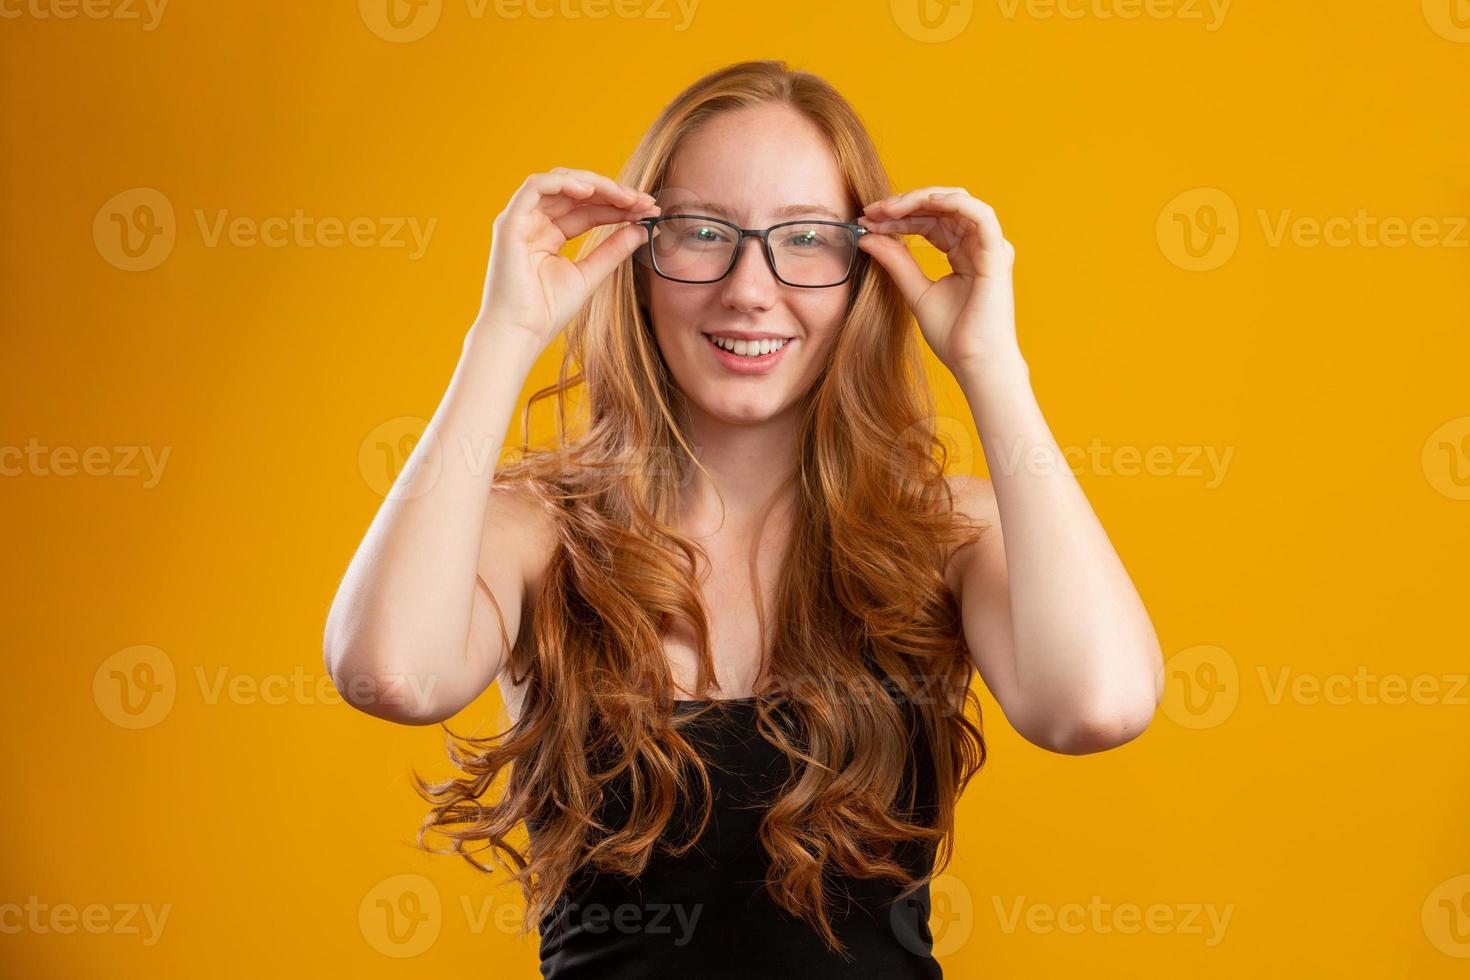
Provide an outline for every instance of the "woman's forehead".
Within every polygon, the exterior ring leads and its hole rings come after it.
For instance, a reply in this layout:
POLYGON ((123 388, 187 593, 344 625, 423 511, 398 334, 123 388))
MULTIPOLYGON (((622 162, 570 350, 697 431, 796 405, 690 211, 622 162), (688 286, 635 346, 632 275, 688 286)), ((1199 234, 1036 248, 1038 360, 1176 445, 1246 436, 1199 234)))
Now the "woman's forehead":
POLYGON ((819 166, 752 166, 743 161, 725 161, 712 167, 672 167, 654 196, 665 214, 675 207, 743 223, 781 220, 794 217, 825 217, 834 220, 849 220, 852 203, 841 174, 834 161, 819 166))
POLYGON ((737 113, 711 123, 687 137, 674 154, 656 197, 666 212, 671 204, 687 209, 699 204, 703 213, 740 221, 838 215, 842 221, 850 219, 847 182, 834 154, 819 134, 808 134, 788 116, 784 126, 774 127, 760 122, 762 115, 737 113))
POLYGON ((791 218, 821 218, 846 222, 851 217, 838 208, 819 200, 794 200, 784 203, 767 202, 753 206, 739 206, 725 203, 721 200, 692 194, 684 197, 666 196, 660 193, 657 198, 663 211, 669 214, 671 206, 685 212, 695 212, 738 222, 750 220, 763 216, 772 220, 779 220, 791 218))

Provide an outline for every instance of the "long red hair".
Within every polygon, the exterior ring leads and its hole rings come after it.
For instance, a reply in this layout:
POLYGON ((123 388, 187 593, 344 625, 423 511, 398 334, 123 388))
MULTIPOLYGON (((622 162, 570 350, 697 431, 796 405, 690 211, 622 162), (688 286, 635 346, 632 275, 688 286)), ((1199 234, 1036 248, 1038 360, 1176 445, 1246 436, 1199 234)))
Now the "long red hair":
MULTIPOLYGON (((535 393, 526 407, 521 453, 497 470, 496 483, 520 484, 554 515, 558 541, 528 629, 523 624, 507 665, 526 695, 516 724, 486 739, 448 734, 449 755, 465 776, 415 788, 435 805, 420 827, 454 839, 452 850, 489 872, 475 856, 482 849, 524 889, 527 932, 542 920, 579 867, 638 876, 657 847, 681 854, 698 836, 676 843, 664 835, 681 797, 698 787, 708 819, 709 784, 703 763, 671 710, 675 691, 661 640, 677 616, 693 626, 699 649, 699 691, 708 691, 713 675, 708 618, 694 574, 703 548, 674 527, 680 488, 699 461, 687 441, 683 397, 671 379, 639 302, 633 263, 626 263, 605 281, 566 330, 567 348, 557 383, 535 393), (607 783, 616 777, 632 790, 626 826, 604 827, 595 819, 607 783), (557 398, 557 438, 550 448, 529 445, 529 416, 537 401, 557 398), (583 385, 581 424, 568 422, 567 394, 583 385), (515 844, 524 823, 536 825, 535 847, 515 844)), ((805 404, 792 536, 777 591, 777 619, 762 671, 786 711, 761 702, 757 729, 791 759, 792 776, 764 818, 759 837, 769 859, 768 890, 779 906, 809 922, 836 952, 846 952, 829 925, 823 869, 897 881, 909 895, 932 876, 915 880, 891 855, 896 842, 918 839, 937 845, 936 875, 951 859, 956 799, 987 758, 959 610, 941 575, 951 550, 983 533, 956 514, 912 318, 890 278, 871 271, 859 281, 830 355, 805 404), (937 807, 920 819, 905 771, 911 755, 908 708, 933 762, 937 807)), ((665 107, 617 178, 650 193, 661 187, 680 141, 718 112, 772 104, 793 106, 818 125, 829 140, 855 210, 893 192, 872 141, 853 108, 824 80, 775 60, 734 64, 697 80, 665 107)), ((584 255, 614 230, 605 226, 588 233, 584 255)))

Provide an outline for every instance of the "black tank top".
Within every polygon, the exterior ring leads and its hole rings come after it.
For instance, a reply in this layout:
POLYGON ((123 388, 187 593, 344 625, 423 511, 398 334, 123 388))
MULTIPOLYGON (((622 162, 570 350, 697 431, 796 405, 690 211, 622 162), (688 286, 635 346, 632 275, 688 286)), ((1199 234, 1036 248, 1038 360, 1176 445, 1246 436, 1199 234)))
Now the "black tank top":
MULTIPOLYGON (((852 960, 833 952, 811 925, 780 908, 764 889, 766 858, 757 833, 761 818, 790 772, 789 759, 756 730, 756 698, 725 699, 683 731, 705 761, 713 795, 709 826, 694 846, 677 858, 656 849, 639 878, 579 870, 540 925, 541 976, 547 980, 632 980, 688 977, 774 980, 870 977, 897 980, 942 977, 929 928, 930 898, 928 884, 895 904, 901 887, 889 881, 848 877, 839 869, 827 871, 830 923, 852 960)), ((923 737, 914 739, 913 766, 905 780, 918 775, 916 814, 932 814, 934 803, 932 758, 923 737)), ((932 872, 936 845, 922 840, 897 844, 895 859, 917 878, 932 872)), ((610 826, 622 826, 627 814, 609 793, 600 816, 610 826)), ((675 701, 675 712, 692 712, 707 701, 675 701)), ((681 843, 694 824, 671 823, 681 843)), ((703 806, 702 799, 690 811, 697 822, 703 806)))

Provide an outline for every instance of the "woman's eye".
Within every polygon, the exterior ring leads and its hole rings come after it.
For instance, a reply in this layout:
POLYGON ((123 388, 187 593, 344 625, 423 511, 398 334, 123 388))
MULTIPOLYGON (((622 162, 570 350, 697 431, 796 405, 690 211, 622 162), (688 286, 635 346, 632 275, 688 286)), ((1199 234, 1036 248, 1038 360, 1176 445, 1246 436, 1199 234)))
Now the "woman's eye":
POLYGON ((816 232, 807 231, 791 235, 787 240, 787 244, 808 247, 821 244, 821 238, 816 232))

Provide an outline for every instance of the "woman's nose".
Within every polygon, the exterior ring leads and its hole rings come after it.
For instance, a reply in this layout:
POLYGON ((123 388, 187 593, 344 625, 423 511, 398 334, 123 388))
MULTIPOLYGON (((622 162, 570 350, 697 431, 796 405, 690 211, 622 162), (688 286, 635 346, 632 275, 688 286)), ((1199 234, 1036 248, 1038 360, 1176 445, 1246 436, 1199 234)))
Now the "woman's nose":
POLYGON ((726 278, 725 299, 732 305, 746 306, 769 305, 779 283, 770 267, 763 244, 759 239, 745 238, 739 244, 734 266, 726 278))

